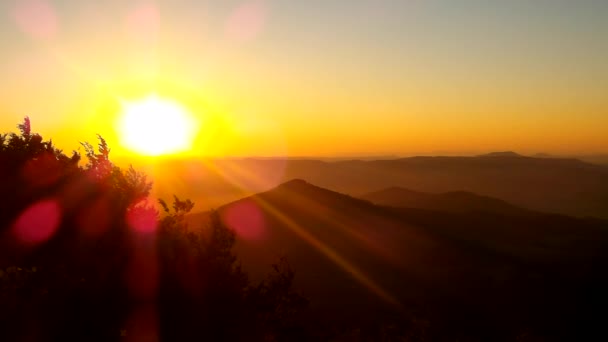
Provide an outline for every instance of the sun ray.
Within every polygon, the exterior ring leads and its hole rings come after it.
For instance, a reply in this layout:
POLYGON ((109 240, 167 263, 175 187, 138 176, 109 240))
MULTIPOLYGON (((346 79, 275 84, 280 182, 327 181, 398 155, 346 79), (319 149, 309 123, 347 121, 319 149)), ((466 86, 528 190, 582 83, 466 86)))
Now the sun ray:
POLYGON ((348 273, 356 280, 386 302, 399 307, 401 306, 400 302, 391 294, 367 275, 360 269, 346 259, 333 249, 312 235, 308 230, 301 227, 294 221, 270 204, 262 199, 258 196, 255 197, 256 202, 262 206, 276 218, 281 221, 284 225, 301 238, 315 248, 329 259, 348 273))
MULTIPOLYGON (((310 233, 308 229, 303 228, 281 211, 268 202, 264 200, 259 196, 253 196, 253 200, 281 222, 289 229, 299 237, 308 243, 349 274, 356 280, 373 293, 385 301, 397 307, 401 306, 400 302, 396 298, 359 268, 341 255, 336 251, 310 233)), ((253 175, 248 175, 243 171, 236 168, 232 168, 232 172, 239 173, 244 176, 257 177, 253 175)))

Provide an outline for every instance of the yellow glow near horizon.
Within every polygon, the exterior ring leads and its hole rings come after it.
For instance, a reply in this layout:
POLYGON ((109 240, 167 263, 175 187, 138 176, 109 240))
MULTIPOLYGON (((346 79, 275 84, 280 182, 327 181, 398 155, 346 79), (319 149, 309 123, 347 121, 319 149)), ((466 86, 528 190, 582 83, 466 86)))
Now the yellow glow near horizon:
POLYGON ((172 100, 162 98, 156 95, 151 95, 145 98, 134 101, 123 101, 122 106, 122 111, 119 119, 118 128, 120 140, 122 145, 133 152, 148 156, 157 156, 177 153, 187 151, 193 147, 193 143, 198 127, 198 123, 184 106, 172 100))

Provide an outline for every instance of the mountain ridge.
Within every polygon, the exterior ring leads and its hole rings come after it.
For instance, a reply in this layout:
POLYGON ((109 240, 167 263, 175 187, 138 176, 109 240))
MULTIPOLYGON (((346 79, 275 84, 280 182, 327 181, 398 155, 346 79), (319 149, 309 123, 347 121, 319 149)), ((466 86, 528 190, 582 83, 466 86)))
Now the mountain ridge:
MULTIPOLYGON (((283 255, 296 271, 295 286, 311 300, 312 309, 349 320, 369 314, 390 313, 403 307, 432 312, 436 320, 455 329, 476 330, 474 321, 483 320, 496 324, 516 316, 525 324, 543 325, 547 306, 584 293, 561 285, 575 283, 587 286, 587 274, 596 274, 608 244, 607 222, 544 214, 526 216, 471 212, 443 212, 435 210, 386 207, 320 187, 297 178, 281 184, 269 190, 228 203, 216 209, 223 223, 235 231, 237 239, 235 250, 244 268, 255 278, 265 274, 267 266, 283 255), (466 315, 457 314, 466 310, 466 315)), ((554 311, 547 323, 568 322, 579 309, 569 304, 554 311)), ((206 214, 200 212, 190 223, 191 229, 199 229, 206 214)))
POLYGON ((394 186, 359 196, 362 198, 379 205, 409 208, 429 209, 432 210, 452 212, 488 212, 507 215, 529 215, 535 212, 512 205, 506 201, 488 196, 479 195, 469 191, 452 191, 440 193, 434 193, 422 192, 395 186, 394 186))
POLYGON ((158 172, 160 178, 155 184, 155 191, 162 197, 167 197, 176 192, 193 199, 203 207, 216 207, 244 196, 269 190, 278 185, 291 179, 303 179, 313 184, 355 197, 392 186, 396 186, 431 193, 441 193, 453 191, 466 191, 500 199, 516 206, 542 212, 551 212, 580 217, 594 216, 608 219, 608 168, 571 159, 519 157, 430 157, 420 156, 400 159, 368 161, 358 160, 329 162, 309 160, 243 160, 219 161, 211 165, 203 163, 168 163, 157 167, 153 172, 158 172), (188 186, 183 185, 183 179, 187 179, 188 186), (174 178, 166 179, 167 174, 174 178))

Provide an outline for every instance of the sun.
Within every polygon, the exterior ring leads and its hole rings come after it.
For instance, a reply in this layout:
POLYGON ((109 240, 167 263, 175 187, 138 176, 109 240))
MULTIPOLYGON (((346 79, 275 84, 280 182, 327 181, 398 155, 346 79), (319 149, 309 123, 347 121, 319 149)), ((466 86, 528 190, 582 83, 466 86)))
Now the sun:
POLYGON ((198 123, 185 107, 173 100, 162 98, 154 94, 145 98, 134 101, 124 101, 120 103, 122 109, 118 124, 120 139, 123 146, 132 151, 147 156, 157 156, 182 152, 191 149, 197 131, 198 123))

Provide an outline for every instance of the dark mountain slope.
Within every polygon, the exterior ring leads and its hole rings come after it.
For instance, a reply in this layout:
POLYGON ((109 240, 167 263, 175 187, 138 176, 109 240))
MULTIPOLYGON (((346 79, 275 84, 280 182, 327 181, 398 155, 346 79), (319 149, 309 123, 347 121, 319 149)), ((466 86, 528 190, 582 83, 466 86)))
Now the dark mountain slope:
MULTIPOLYGON (((605 221, 577 219, 554 215, 508 216, 489 213, 449 213, 418 209, 388 208, 315 186, 301 180, 294 180, 270 190, 226 205, 219 209, 223 221, 237 232, 238 239, 236 248, 245 268, 255 277, 259 277, 269 264, 284 254, 297 272, 296 284, 311 300, 312 306, 320 313, 350 322, 387 319, 411 310, 422 313, 446 329, 481 336, 513 336, 520 330, 531 329, 547 334, 558 332, 568 335, 585 327, 590 332, 599 317, 595 315, 606 300, 602 286, 607 285, 603 270, 606 265, 607 226, 605 221)), ((204 222, 205 213, 190 217, 192 228, 200 227, 204 222)))

